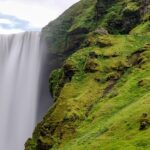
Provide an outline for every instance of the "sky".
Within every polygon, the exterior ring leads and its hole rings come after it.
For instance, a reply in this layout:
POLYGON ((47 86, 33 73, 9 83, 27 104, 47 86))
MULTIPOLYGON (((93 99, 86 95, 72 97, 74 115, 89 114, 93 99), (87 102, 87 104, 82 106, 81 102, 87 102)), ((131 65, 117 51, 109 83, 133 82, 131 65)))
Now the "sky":
POLYGON ((48 24, 48 23, 56 18, 68 8, 73 4, 79 1, 80 0, 0 0, 0 34, 6 34, 17 33, 25 31, 37 31, 41 30, 41 28, 48 24))

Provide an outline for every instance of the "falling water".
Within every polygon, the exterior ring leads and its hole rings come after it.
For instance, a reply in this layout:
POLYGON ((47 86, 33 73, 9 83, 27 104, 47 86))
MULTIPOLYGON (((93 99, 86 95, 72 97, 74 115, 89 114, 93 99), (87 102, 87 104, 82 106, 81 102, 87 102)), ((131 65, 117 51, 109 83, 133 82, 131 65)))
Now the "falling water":
POLYGON ((41 39, 41 33, 35 32, 28 32, 15 35, 0 35, 0 150, 24 150, 24 144, 28 137, 30 137, 34 129, 37 117, 37 110, 39 98, 40 76, 42 66, 45 58, 45 54, 42 49, 43 45, 44 45, 41 39))

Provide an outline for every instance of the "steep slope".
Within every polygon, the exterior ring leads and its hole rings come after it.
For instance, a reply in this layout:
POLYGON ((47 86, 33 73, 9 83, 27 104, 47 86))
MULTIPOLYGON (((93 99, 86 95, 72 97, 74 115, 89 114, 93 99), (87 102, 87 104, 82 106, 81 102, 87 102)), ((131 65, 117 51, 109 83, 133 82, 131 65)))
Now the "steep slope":
POLYGON ((49 46, 49 48, 52 53, 56 53, 61 52, 59 53, 66 51, 73 50, 78 47, 80 42, 83 41, 83 37, 84 37, 86 33, 88 33, 91 27, 93 16, 94 15, 93 12, 96 1, 97 0, 91 0, 85 1, 87 0, 82 0, 82 1, 77 3, 70 8, 66 11, 58 18, 52 22, 49 23, 43 30, 44 35, 45 35, 48 40, 49 46))
POLYGON ((43 30, 44 35, 48 38, 49 48, 52 53, 62 53, 68 51, 73 51, 78 48, 85 38, 88 33, 98 28, 105 28, 109 33, 116 34, 120 33, 123 34, 127 34, 134 29, 133 33, 140 32, 140 31, 144 33, 148 31, 150 27, 149 23, 150 15, 150 0, 137 0, 139 1, 131 0, 81 0, 66 11, 58 18, 52 22, 49 23, 43 30))
POLYGON ((67 150, 82 150, 86 149, 91 150, 95 149, 100 150, 123 150, 127 149, 134 150, 150 150, 149 136, 150 132, 150 102, 149 98, 150 94, 150 44, 150 24, 149 20, 150 12, 150 0, 141 0, 137 1, 133 0, 92 0, 82 0, 73 6, 57 19, 44 28, 43 32, 47 38, 50 45, 50 53, 58 55, 57 59, 62 56, 66 59, 60 69, 54 70, 50 77, 49 83, 50 87, 50 91, 55 101, 52 107, 46 115, 41 123, 39 123, 34 132, 32 139, 29 139, 26 144, 26 150, 48 150, 52 149, 67 150))

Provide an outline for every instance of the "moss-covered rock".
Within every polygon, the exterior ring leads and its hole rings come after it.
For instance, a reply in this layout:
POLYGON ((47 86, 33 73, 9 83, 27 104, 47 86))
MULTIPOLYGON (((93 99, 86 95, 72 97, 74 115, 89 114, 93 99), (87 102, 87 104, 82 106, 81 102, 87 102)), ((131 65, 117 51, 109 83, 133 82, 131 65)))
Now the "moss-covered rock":
POLYGON ((147 130, 138 130, 143 128, 143 123, 140 119, 141 114, 146 113, 149 117, 150 111, 149 91, 150 87, 149 81, 150 75, 150 50, 149 19, 149 0, 141 0, 137 1, 133 0, 82 0, 74 5, 57 19, 44 28, 43 32, 47 38, 50 46, 50 53, 57 57, 61 65, 60 69, 54 70, 50 77, 49 83, 50 91, 55 101, 53 105, 40 123, 36 127, 34 132, 32 138, 27 141, 25 150, 32 150, 82 150, 86 149, 107 150, 113 149, 124 150, 128 148, 130 150, 139 149, 148 150, 150 146, 149 140, 150 129, 148 123, 144 128, 147 130))
POLYGON ((45 27, 43 29, 43 33, 46 38, 47 38, 50 52, 56 54, 65 52, 68 53, 68 52, 72 53, 79 48, 89 32, 96 30, 97 32, 107 34, 108 32, 111 33, 115 34, 122 33, 120 34, 128 33, 134 28, 138 25, 144 21, 149 20, 149 1, 145 0, 136 1, 132 0, 127 1, 123 0, 124 1, 117 0, 119 1, 113 0, 81 0, 66 11, 55 20, 51 22, 45 27))
MULTIPOLYGON (((96 144, 98 148, 102 143, 104 148, 108 148, 107 139, 102 142, 95 142, 98 138, 102 139, 105 135, 109 138, 118 138, 119 140, 123 139, 122 136, 123 132, 128 137, 133 131, 138 139, 142 139, 138 135, 139 123, 138 119, 140 114, 143 111, 142 107, 140 110, 136 110, 138 103, 141 103, 140 97, 144 103, 143 108, 148 107, 146 101, 148 100, 142 96, 148 94, 149 90, 148 78, 149 74, 149 67, 145 67, 150 64, 149 60, 141 64, 140 69, 136 64, 131 62, 131 58, 134 62, 137 57, 133 56, 140 53, 140 57, 144 57, 146 58, 150 56, 150 51, 149 47, 150 39, 149 35, 141 36, 130 35, 126 36, 102 35, 111 40, 112 46, 100 48, 98 46, 87 47, 79 50, 67 59, 61 69, 54 71, 51 77, 50 83, 52 93, 54 93, 56 101, 53 106, 46 115, 41 123, 35 129, 32 139, 29 140, 26 145, 26 150, 30 150, 69 149, 84 149, 87 141, 91 150, 94 146, 96 144), (131 125, 127 125, 119 122, 124 122, 129 116, 131 125), (130 116, 130 112, 134 112, 138 111, 136 117, 130 116), (88 64, 90 71, 84 71, 88 64), (93 65, 89 65, 89 62, 95 63, 93 72, 93 65), (121 111, 124 117, 120 117, 119 111, 121 111), (75 140, 79 140, 82 144, 80 144, 75 140), (62 82, 64 86, 60 86, 62 82), (88 135, 88 138, 83 137, 88 135), (131 110, 129 112, 125 109, 131 110), (59 91, 58 96, 56 93, 59 91), (113 115, 116 114, 117 118, 113 115), (113 125, 114 122, 117 125, 113 125)), ((132 142, 128 143, 131 147, 136 148, 132 142)), ((108 146, 115 147, 111 142, 108 146)))
POLYGON ((49 86, 50 92, 54 100, 56 100, 60 93, 61 87, 62 89, 64 84, 63 81, 63 70, 61 69, 57 69, 59 70, 54 70, 51 74, 50 78, 49 79, 49 86))

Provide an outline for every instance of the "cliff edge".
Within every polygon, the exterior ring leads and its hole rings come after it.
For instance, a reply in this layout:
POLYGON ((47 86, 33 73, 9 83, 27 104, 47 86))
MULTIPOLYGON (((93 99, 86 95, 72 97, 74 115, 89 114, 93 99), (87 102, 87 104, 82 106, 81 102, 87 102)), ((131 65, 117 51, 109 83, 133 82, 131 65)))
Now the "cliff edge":
POLYGON ((49 83, 50 90, 55 102, 43 119, 36 127, 32 138, 28 139, 25 145, 25 150, 85 150, 114 150, 150 150, 149 136, 150 132, 150 70, 150 0, 82 0, 71 7, 58 18, 49 24, 42 30, 48 41, 50 53, 61 59, 61 67, 51 73, 49 83))

